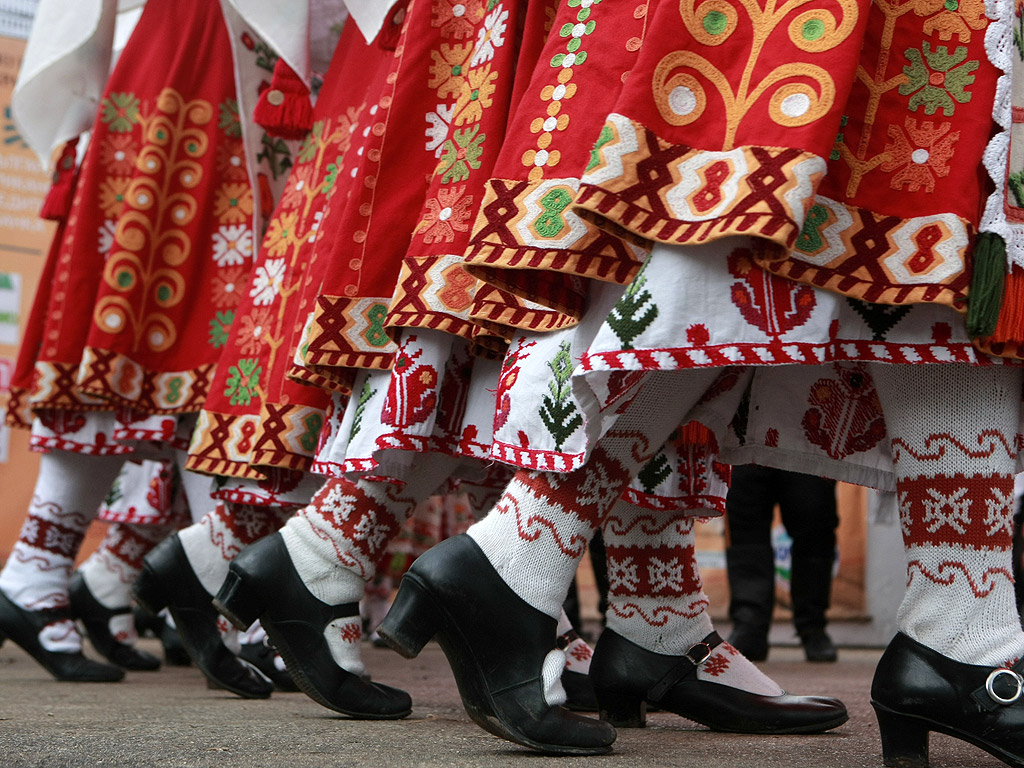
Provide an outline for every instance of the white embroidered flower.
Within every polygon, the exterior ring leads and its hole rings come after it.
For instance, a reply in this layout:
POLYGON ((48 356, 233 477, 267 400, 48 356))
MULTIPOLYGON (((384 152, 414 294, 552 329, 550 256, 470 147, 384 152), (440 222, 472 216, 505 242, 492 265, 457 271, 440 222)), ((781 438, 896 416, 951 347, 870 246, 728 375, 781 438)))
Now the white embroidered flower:
POLYGON ((109 255, 114 243, 114 237, 116 229, 116 220, 106 220, 100 227, 98 232, 99 238, 99 252, 105 256, 109 255))
POLYGON ((499 4, 484 20, 484 27, 479 31, 477 42, 471 62, 471 66, 476 66, 492 59, 496 49, 504 44, 504 35, 509 12, 499 4))
POLYGON ((428 125, 425 134, 427 138, 426 151, 434 151, 435 157, 440 158, 442 151, 443 145, 449 134, 450 125, 454 116, 455 104, 448 106, 439 103, 434 112, 427 113, 426 118, 428 125))
POLYGON ((285 269, 285 258, 278 259, 268 259, 265 264, 260 265, 256 268, 249 294, 255 306, 264 306, 272 304, 281 291, 285 269))
POLYGON ((246 260, 252 256, 253 248, 252 231, 246 225, 226 225, 220 227, 218 231, 213 234, 213 259, 220 267, 244 264, 246 260))

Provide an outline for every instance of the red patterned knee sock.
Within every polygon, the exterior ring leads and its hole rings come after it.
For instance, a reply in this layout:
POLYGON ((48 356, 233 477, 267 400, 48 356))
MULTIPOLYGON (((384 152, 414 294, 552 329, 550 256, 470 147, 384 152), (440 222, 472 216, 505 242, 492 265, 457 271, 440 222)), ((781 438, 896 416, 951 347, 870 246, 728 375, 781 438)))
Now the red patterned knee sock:
POLYGON ((1007 665, 1024 655, 1024 639, 1016 609, 1011 558, 1013 487, 1021 393, 1021 369, 998 366, 980 368, 957 364, 909 366, 874 366, 872 372, 880 395, 891 442, 907 568, 907 589, 896 619, 899 631, 957 661, 980 665, 1007 665))
MULTIPOLYGON (((609 583, 609 607, 606 617, 609 628, 645 649, 665 655, 681 655, 714 629, 707 609, 709 602, 704 592, 695 553, 694 516, 687 512, 654 511, 620 501, 607 516, 602 531, 606 549, 609 583)), ((728 643, 722 643, 697 670, 698 678, 765 695, 779 695, 783 690, 728 643)))
POLYGON ((505 582, 528 604, 556 619, 588 542, 629 482, 679 424, 716 376, 715 371, 697 371, 684 376, 652 375, 594 448, 586 464, 567 473, 518 470, 492 511, 467 531, 505 582))
MULTIPOLYGON (((124 461, 122 456, 94 456, 56 451, 43 454, 32 501, 18 539, 0 575, 0 588, 11 601, 24 609, 36 610, 68 606, 68 585, 73 566, 87 528, 98 512, 100 504, 112 485, 124 461)), ((53 651, 77 651, 81 649, 81 638, 72 621, 66 620, 47 626, 39 636, 45 649, 53 651)))
POLYGON ((217 505, 214 510, 206 514, 196 523, 180 531, 178 535, 183 549, 194 572, 202 585, 211 595, 215 595, 226 577, 230 563, 244 547, 278 530, 293 513, 292 509, 225 502, 217 505))

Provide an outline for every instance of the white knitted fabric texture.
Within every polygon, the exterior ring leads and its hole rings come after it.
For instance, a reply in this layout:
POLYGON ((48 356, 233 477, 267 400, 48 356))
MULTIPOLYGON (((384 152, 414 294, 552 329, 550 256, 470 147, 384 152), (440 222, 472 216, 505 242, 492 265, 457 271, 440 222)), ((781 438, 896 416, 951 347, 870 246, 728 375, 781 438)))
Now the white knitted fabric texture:
POLYGON ((596 528, 634 475, 677 426, 702 395, 713 376, 696 375, 649 375, 632 401, 595 448, 586 464, 570 473, 518 471, 494 509, 468 531, 500 576, 521 599, 556 620, 579 562, 596 528))
MULTIPOLYGON (((81 540, 124 463, 124 456, 95 456, 59 451, 42 454, 39 473, 28 512, 19 537, 0 575, 0 588, 11 601, 24 609, 35 610, 66 606, 68 602, 68 584, 81 540)), ((47 627, 39 634, 43 648, 57 652, 81 651, 81 638, 73 622, 65 621, 47 627)))
MULTIPOLYGON (((607 556, 610 587, 607 626, 644 649, 660 654, 680 656, 714 630, 707 609, 709 602, 703 588, 695 553, 694 516, 686 512, 651 511, 620 500, 608 515, 602 530, 607 556)), ((735 649, 723 642, 698 669, 697 678, 764 695, 779 695, 783 690, 735 649)))
POLYGON ((893 450, 901 524, 908 567, 906 594, 896 617, 899 630, 942 654, 962 662, 978 665, 1003 665, 1024 656, 1024 638, 1016 609, 1010 546, 1013 505, 1013 479, 1022 382, 1022 369, 1008 366, 974 367, 958 364, 871 367, 881 401, 893 450))
POLYGON ((224 522, 223 510, 206 513, 198 522, 179 531, 177 535, 191 567, 202 586, 211 596, 216 595, 227 574, 230 562, 245 545, 224 522))

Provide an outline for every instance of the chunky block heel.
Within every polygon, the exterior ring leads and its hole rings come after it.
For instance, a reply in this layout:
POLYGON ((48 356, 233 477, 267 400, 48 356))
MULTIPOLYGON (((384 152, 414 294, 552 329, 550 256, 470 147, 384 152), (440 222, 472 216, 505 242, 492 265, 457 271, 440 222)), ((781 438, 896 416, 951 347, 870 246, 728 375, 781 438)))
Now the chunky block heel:
POLYGON ((929 730, 927 726, 915 718, 905 716, 888 710, 875 702, 872 702, 878 721, 881 739, 884 765, 888 768, 928 768, 928 746, 929 730))
POLYGON ((241 575, 234 571, 229 570, 228 574, 217 595, 213 600, 213 607, 224 616, 240 631, 245 631, 259 618, 262 612, 261 601, 248 590, 241 575))
POLYGON ((617 728, 642 728, 646 726, 646 702, 642 697, 629 693, 599 688, 595 688, 599 711, 600 719, 608 722, 617 728))
POLYGON ((142 570, 131 588, 131 593, 135 601, 144 609, 155 616, 168 606, 168 599, 159 578, 150 566, 144 562, 142 570))
POLYGON ((394 601, 384 621, 378 628, 377 632, 387 645, 406 658, 415 658, 441 627, 441 613, 423 584, 415 575, 407 573, 403 577, 394 601))

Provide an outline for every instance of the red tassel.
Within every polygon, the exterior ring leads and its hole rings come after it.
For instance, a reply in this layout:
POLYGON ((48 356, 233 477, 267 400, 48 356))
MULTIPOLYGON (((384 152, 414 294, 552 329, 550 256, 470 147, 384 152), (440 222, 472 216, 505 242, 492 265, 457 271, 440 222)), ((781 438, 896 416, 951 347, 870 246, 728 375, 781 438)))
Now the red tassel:
POLYGON ((277 60, 270 86, 262 91, 254 111, 254 120, 272 136, 296 140, 304 138, 313 125, 313 109, 308 88, 299 77, 281 58, 277 60))
POLYGON ((982 351, 992 355, 1010 358, 1024 358, 1024 270, 1014 264, 1005 278, 1002 302, 995 330, 991 336, 975 340, 975 346, 982 351))
POLYGON ((39 216, 44 219, 60 221, 66 218, 70 210, 77 173, 76 165, 78 137, 65 143, 53 174, 50 188, 44 200, 39 216))

